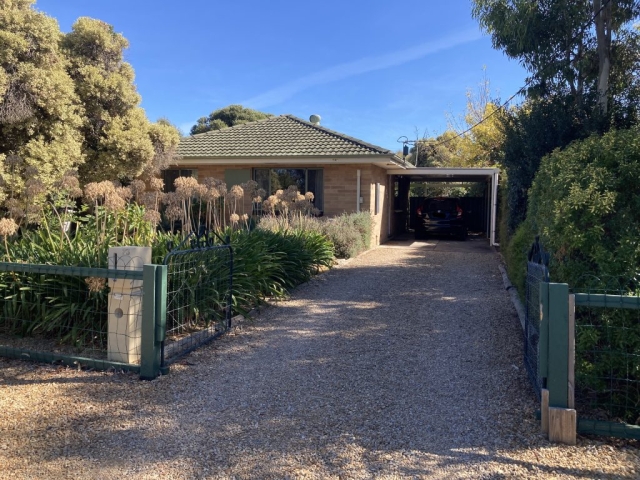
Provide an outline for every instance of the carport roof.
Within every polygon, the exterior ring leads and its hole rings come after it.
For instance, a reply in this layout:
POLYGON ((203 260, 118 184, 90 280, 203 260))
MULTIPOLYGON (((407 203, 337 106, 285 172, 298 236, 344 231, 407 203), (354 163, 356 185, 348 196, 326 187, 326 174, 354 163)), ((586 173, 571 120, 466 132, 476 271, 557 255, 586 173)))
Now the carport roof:
POLYGON ((400 175, 404 177, 409 177, 411 181, 446 182, 481 182, 491 179, 501 171, 497 168, 450 168, 428 167, 417 167, 406 169, 393 169, 387 170, 387 175, 400 175))

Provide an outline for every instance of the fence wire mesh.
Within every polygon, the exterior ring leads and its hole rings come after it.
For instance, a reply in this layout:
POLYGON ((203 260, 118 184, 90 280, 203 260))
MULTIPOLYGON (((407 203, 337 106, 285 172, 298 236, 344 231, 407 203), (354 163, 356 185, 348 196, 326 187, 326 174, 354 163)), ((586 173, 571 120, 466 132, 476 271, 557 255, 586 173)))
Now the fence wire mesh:
POLYGON ((532 246, 529 255, 527 265, 525 309, 524 342, 524 364, 532 385, 539 400, 541 395, 541 390, 544 386, 542 380, 538 373, 539 351, 540 323, 540 284, 544 282, 549 282, 548 262, 549 258, 542 248, 537 237, 535 242, 532 246))
POLYGON ((106 369, 115 367, 119 364, 140 365, 140 353, 142 304, 142 272, 76 267, 0 263, 0 356, 14 357, 41 362, 56 362, 106 369))
POLYGON ((168 365, 187 353, 225 332, 231 325, 233 257, 231 247, 227 245, 212 245, 212 241, 199 239, 192 242, 190 249, 173 251, 168 254, 164 262, 167 267, 167 332, 162 351, 163 366, 168 365))
POLYGON ((574 288, 574 293, 586 294, 589 306, 576 304, 575 315, 575 400, 579 416, 586 419, 640 425, 640 292, 635 282, 625 282, 621 284, 614 280, 593 279, 590 283, 580 282, 582 286, 574 288))

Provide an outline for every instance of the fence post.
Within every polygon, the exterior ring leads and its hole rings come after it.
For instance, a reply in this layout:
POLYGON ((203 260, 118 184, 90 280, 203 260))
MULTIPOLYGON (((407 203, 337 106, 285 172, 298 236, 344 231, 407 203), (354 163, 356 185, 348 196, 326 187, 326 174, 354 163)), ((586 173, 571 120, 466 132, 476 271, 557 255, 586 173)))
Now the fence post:
POLYGON ((156 304, 155 312, 156 318, 155 324, 156 328, 156 341, 159 345, 160 355, 160 372, 163 376, 169 373, 169 366, 163 366, 163 348, 166 335, 167 305, 167 285, 168 265, 158 265, 156 271, 156 292, 155 296, 156 304))
POLYGON ((144 380, 151 380, 157 377, 160 372, 160 342, 157 341, 156 332, 156 319, 157 315, 156 310, 157 282, 157 265, 145 264, 143 268, 143 298, 141 355, 140 378, 144 380))
POLYGON ((550 283, 548 287, 549 322, 548 327, 548 367, 547 387, 549 391, 549 409, 548 413, 549 433, 549 440, 575 445, 576 441, 576 410, 569 408, 569 372, 570 362, 569 319, 569 290, 567 284, 558 284, 550 283))
POLYGON ((549 404, 553 407, 568 408, 568 379, 569 357, 568 353, 569 341, 568 334, 569 312, 569 296, 568 285, 549 283, 549 327, 548 376, 547 387, 549 391, 549 404))
POLYGON ((538 347, 538 375, 542 382, 542 388, 547 389, 548 367, 549 345, 549 282, 540 282, 539 287, 540 315, 540 321, 538 347))

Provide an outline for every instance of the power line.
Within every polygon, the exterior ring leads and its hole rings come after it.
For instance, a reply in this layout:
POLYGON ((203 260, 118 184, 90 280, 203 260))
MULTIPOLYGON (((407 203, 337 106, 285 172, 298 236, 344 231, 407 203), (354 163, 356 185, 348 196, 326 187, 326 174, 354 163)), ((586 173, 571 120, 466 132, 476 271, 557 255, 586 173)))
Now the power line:
MULTIPOLYGON (((464 131, 459 133, 452 137, 434 144, 429 144, 430 147, 434 148, 438 146, 444 145, 452 141, 465 135, 492 117, 498 112, 506 108, 509 103, 515 98, 524 92, 528 86, 532 83, 533 78, 529 78, 519 90, 488 115, 464 131)), ((605 0, 605 1, 599 10, 591 17, 589 21, 582 25, 578 34, 577 34, 569 40, 568 44, 573 44, 585 31, 589 27, 612 0, 605 0)), ((571 64, 577 59, 573 58, 570 62, 571 64)))

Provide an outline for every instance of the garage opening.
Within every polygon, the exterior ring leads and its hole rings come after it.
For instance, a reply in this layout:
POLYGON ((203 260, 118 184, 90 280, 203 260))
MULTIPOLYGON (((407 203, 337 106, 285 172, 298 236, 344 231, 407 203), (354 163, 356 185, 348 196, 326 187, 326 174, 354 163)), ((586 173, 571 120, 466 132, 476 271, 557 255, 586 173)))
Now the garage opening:
MULTIPOLYGON (((389 232, 394 235, 418 232, 425 228, 422 220, 426 215, 420 209, 435 205, 430 199, 456 199, 455 202, 441 200, 440 203, 446 211, 448 203, 452 210, 451 214, 443 213, 443 218, 453 218, 457 215, 464 218, 464 227, 469 233, 487 238, 491 246, 496 244, 497 187, 499 179, 499 170, 495 168, 434 168, 427 167, 389 171, 391 186, 393 215, 390 216, 389 232)), ((451 233, 461 236, 455 221, 447 222, 447 228, 451 227, 451 233)))

